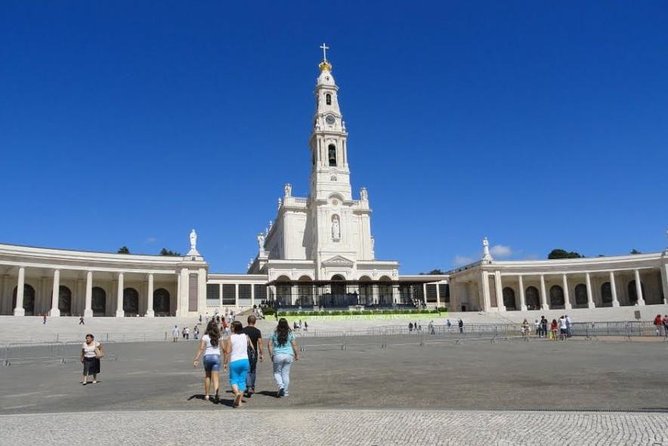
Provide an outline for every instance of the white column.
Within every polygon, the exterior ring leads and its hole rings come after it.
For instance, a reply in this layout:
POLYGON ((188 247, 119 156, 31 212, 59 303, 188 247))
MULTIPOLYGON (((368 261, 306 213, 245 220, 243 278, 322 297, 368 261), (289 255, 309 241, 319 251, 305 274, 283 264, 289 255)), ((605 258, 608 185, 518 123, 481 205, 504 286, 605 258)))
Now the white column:
POLYGON ((592 309, 596 307, 595 306, 593 298, 593 291, 591 287, 591 283, 590 274, 586 272, 586 286, 587 290, 588 308, 592 309))
POLYGON ((17 294, 16 305, 14 309, 14 316, 25 316, 25 310, 23 307, 24 296, 25 276, 25 267, 20 267, 18 273, 17 290, 17 294))
POLYGON ((615 279, 613 270, 612 272, 611 270, 609 274, 610 280, 611 291, 612 297, 612 306, 615 307, 619 307, 620 305, 617 294, 615 279))
POLYGON ((500 271, 495 271, 495 292, 497 296, 497 305, 498 311, 502 312, 506 310, 505 304, 503 298, 503 291, 501 275, 500 271))
POLYGON ((565 305, 565 309, 568 310, 572 309, 572 305, 570 301, 570 295, 568 287, 567 275, 563 273, 562 277, 564 293, 565 305))
POLYGON ((85 304, 84 313, 84 317, 93 317, 92 304, 92 289, 93 271, 87 271, 86 280, 85 304))
POLYGON ((525 293, 523 280, 523 276, 519 275, 518 277, 519 281, 519 285, 520 301, 521 311, 527 311, 528 309, 526 303, 525 293))
MULTIPOLYGON (((235 283, 235 314, 238 310, 239 304, 239 284, 237 283, 235 283)), ((297 287, 298 289, 298 284, 297 287)), ((293 304, 294 306, 294 303, 293 304)))
POLYGON ((154 302, 153 303, 154 283, 154 277, 152 273, 148 273, 148 278, 147 302, 146 317, 154 317, 154 312, 153 308, 154 302))
POLYGON ((50 316, 53 317, 60 317, 60 312, 58 307, 59 301, 60 275, 60 270, 56 269, 53 274, 53 282, 51 303, 51 307, 50 316))
POLYGON ((6 306, 7 306, 5 303, 7 299, 4 298, 6 294, 5 292, 6 282, 6 275, 4 274, 0 274, 0 314, 4 314, 6 306))
POLYGON ((639 270, 635 268, 634 272, 635 276, 635 281, 636 291, 638 299, 637 301, 637 305, 641 306, 645 306, 645 302, 644 297, 642 291, 642 286, 640 278, 639 270))
MULTIPOLYGON (((255 304, 255 284, 251 284, 251 307, 252 309, 255 304)), ((313 291, 313 287, 311 287, 311 294, 313 291)), ((312 296, 313 298, 313 294, 312 294, 312 296)))
POLYGON ((486 271, 482 271, 481 278, 482 283, 483 301, 483 311, 489 311, 491 307, 490 289, 489 284, 489 273, 486 271))
POLYGON ((663 304, 664 304, 668 303, 668 263, 665 264, 660 267, 661 272, 661 276, 663 292, 663 304))
POLYGON ((119 271, 117 282, 118 282, 117 289, 117 300, 116 313, 116 317, 124 317, 123 303, 124 285, 124 273, 119 271))
POLYGON ((541 301, 541 309, 544 310, 549 310, 549 307, 547 301, 546 287, 545 283, 545 279, 543 274, 541 274, 540 276, 540 280, 541 290, 540 288, 541 297, 540 295, 541 301))
POLYGON ((205 268, 198 268, 198 293, 197 308, 195 311, 200 313, 207 308, 206 303, 206 286, 207 272, 205 268))

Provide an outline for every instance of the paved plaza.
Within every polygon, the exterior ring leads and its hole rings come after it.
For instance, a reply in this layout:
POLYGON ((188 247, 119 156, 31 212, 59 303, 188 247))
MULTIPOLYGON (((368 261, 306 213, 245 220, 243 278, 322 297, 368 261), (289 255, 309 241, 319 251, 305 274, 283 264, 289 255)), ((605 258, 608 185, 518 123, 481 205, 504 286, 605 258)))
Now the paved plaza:
POLYGON ((220 405, 202 400, 202 370, 191 367, 196 342, 107 344, 108 359, 103 360, 100 384, 80 386, 80 365, 77 361, 16 364, 0 368, 0 445, 37 440, 45 444, 90 444, 92 433, 81 431, 82 414, 87 413, 96 420, 97 444, 205 444, 214 433, 225 431, 243 443, 280 444, 295 442, 307 444, 533 444, 668 444, 668 409, 665 365, 668 342, 585 341, 572 339, 566 342, 478 341, 421 343, 418 336, 406 336, 383 347, 383 339, 363 336, 350 341, 343 351, 339 338, 303 339, 303 358, 293 366, 290 397, 277 400, 269 362, 259 365, 257 394, 241 409, 231 409, 231 393, 225 393, 220 405))

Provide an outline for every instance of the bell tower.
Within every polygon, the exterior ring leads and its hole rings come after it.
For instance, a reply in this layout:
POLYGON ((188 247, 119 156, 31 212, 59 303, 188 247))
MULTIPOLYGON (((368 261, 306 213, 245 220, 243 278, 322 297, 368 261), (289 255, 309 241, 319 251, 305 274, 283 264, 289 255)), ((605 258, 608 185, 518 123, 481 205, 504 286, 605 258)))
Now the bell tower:
POLYGON ((312 164, 311 173, 310 195, 312 199, 325 200, 335 194, 339 195, 344 200, 352 200, 347 151, 347 133, 338 102, 338 88, 332 74, 332 65, 327 59, 326 53, 329 48, 324 44, 320 47, 323 51, 323 59, 319 66, 320 72, 315 88, 316 109, 313 121, 313 128, 310 139, 311 160, 312 164))

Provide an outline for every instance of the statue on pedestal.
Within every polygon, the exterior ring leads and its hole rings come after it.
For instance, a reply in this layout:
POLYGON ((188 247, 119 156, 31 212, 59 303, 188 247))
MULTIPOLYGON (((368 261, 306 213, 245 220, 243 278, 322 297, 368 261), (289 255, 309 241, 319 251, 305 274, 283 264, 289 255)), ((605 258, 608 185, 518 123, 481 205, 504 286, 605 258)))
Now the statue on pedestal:
POLYGON ((489 248, 489 243, 487 237, 484 237, 483 242, 483 255, 482 259, 483 261, 487 261, 489 262, 493 260, 493 258, 491 255, 489 248))
POLYGON ((286 183, 284 187, 284 197, 286 198, 291 197, 292 187, 290 183, 286 183))
POLYGON ((366 188, 364 187, 362 187, 360 191, 360 196, 362 201, 368 201, 368 193, 366 188))
POLYGON ((192 229, 189 237, 190 239, 190 250, 193 251, 197 251, 196 249, 197 235, 195 229, 192 229))
POLYGON ((257 239, 258 243, 259 251, 261 254, 265 252, 264 251, 265 235, 262 232, 257 235, 257 239))

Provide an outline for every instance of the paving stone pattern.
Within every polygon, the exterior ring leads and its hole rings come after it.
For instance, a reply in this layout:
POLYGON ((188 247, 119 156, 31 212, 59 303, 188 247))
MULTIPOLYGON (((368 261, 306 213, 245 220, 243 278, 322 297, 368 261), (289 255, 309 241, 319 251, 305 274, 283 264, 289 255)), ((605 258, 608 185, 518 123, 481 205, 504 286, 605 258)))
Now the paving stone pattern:
POLYGON ((232 398, 225 378, 221 405, 202 400, 202 370, 191 367, 196 342, 108 344, 106 349, 115 360, 103 360, 101 383, 81 387, 79 362, 19 364, 0 368, 0 445, 33 444, 211 444, 211 436, 225 432, 221 439, 232 437, 240 444, 455 444, 668 445, 668 382, 665 378, 666 343, 649 343, 569 341, 565 342, 437 343, 420 346, 416 337, 384 349, 372 338, 361 339, 342 350, 335 339, 306 342, 302 359, 294 364, 290 397, 277 400, 269 362, 259 365, 258 392, 243 409, 231 409, 232 398), (92 420, 94 427, 81 427, 92 420))

